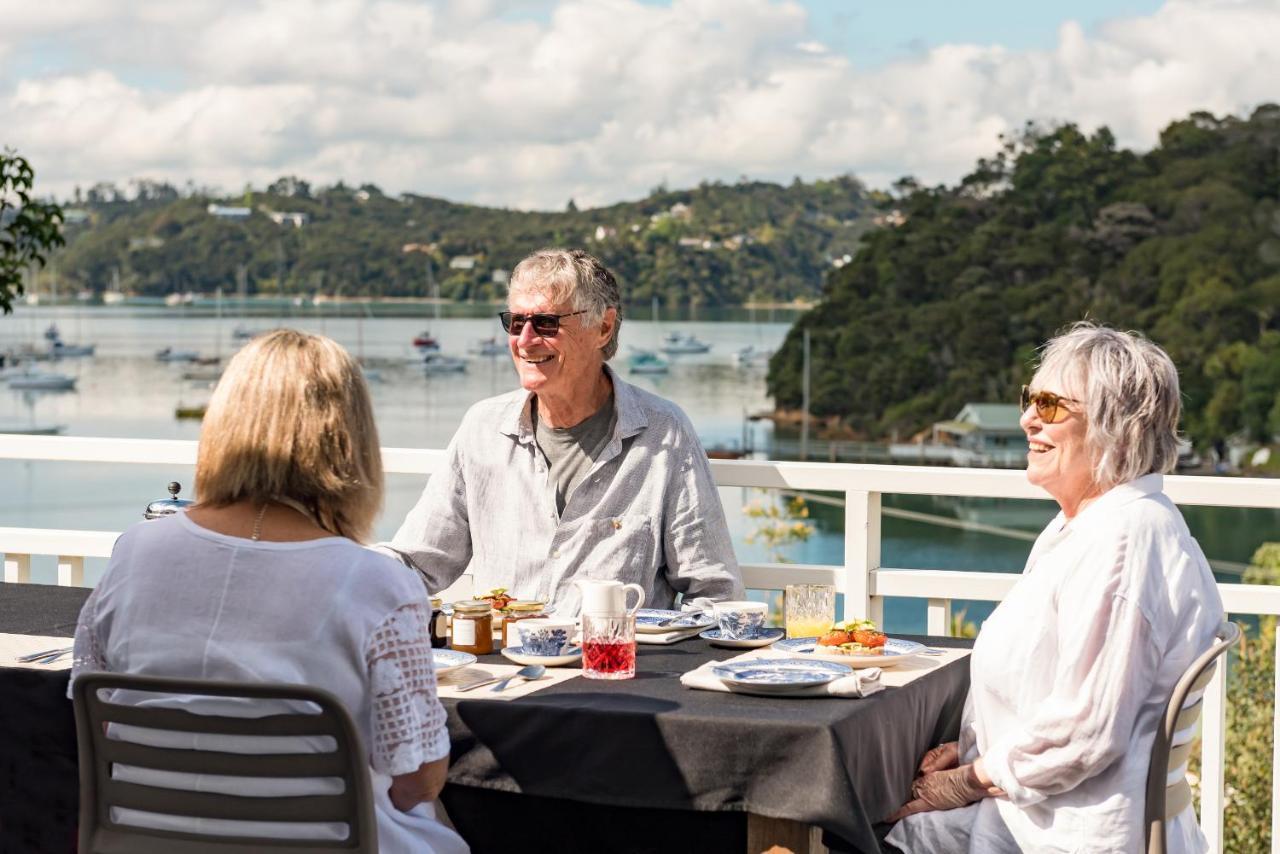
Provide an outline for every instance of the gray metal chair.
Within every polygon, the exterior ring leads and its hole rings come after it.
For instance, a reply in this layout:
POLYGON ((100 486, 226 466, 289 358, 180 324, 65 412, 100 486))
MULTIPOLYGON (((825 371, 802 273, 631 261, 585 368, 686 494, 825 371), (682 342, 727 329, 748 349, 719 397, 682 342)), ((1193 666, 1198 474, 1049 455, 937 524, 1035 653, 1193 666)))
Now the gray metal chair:
POLYGON ((1184 775, 1171 784, 1168 779, 1185 765, 1190 754, 1193 739, 1190 732, 1199 720, 1203 707, 1203 693, 1218 665, 1218 659, 1232 646, 1239 642, 1240 630, 1235 623, 1225 622, 1218 628, 1213 646, 1192 662, 1174 688, 1153 743, 1146 790, 1145 826, 1148 854, 1165 854, 1167 848, 1166 823, 1187 808, 1192 802, 1191 788, 1184 775), (1189 706, 1187 700, 1194 692, 1197 696, 1189 706))
POLYGON ((304 854, 331 854, 335 851, 377 852, 376 823, 365 750, 350 718, 333 694, 307 686, 187 680, 86 672, 77 678, 73 692, 79 751, 80 803, 79 851, 83 854, 238 854, 276 850, 304 854), (150 770, 254 778, 341 778, 342 793, 284 796, 247 796, 154 786, 112 778, 113 763, 150 770), (108 737, 107 723, 187 734, 308 737, 327 736, 337 745, 331 753, 250 754, 155 746, 108 737), (113 807, 174 816, 254 822, 318 822, 346 824, 348 832, 344 840, 281 839, 262 836, 230 836, 183 830, 157 830, 113 821, 113 807), (193 713, 181 709, 128 705, 102 700, 101 689, 256 700, 298 701, 315 704, 319 713, 284 713, 252 718, 193 713))

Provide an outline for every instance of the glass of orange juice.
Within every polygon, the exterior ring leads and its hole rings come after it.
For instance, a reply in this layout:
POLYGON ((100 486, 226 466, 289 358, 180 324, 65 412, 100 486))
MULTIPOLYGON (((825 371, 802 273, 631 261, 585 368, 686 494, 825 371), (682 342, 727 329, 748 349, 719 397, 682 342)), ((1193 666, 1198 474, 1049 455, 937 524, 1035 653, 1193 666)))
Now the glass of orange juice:
POLYGON ((785 629, 788 638, 799 638, 820 636, 829 631, 834 621, 836 592, 834 585, 818 584, 804 584, 800 585, 786 585, 784 599, 785 629))

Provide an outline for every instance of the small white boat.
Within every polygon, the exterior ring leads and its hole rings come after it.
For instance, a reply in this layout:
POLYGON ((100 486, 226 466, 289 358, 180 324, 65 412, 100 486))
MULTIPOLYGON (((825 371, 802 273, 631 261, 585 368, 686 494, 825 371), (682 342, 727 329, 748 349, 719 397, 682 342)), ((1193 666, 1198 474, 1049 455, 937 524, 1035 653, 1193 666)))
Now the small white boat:
POLYGON ((0 422, 0 434, 35 435, 59 435, 66 430, 66 425, 29 423, 30 424, 0 422))
POLYGON ((712 346, 701 341, 691 334, 686 335, 678 332, 673 332, 664 336, 662 351, 669 354, 695 354, 708 352, 712 346))
POLYGON ((458 373, 466 371, 466 361, 458 358, 441 354, 437 352, 428 352, 423 357, 422 365, 426 374, 458 373))
POLYGON ((748 345, 735 352, 734 357, 735 362, 740 366, 744 366, 761 363, 767 363, 774 353, 772 349, 757 348, 752 345, 748 345))
POLYGON ((165 362, 191 362, 195 361, 200 357, 197 351, 166 347, 156 352, 155 357, 158 361, 165 362))
POLYGON ((60 333, 56 323, 51 323, 49 327, 44 332, 44 337, 51 341, 59 340, 60 333))
POLYGON ((502 355, 507 351, 507 347, 503 344, 499 343, 495 337, 485 338, 475 342, 468 348, 468 352, 475 355, 489 357, 502 355))
POLYGON ((49 352, 55 359, 94 356, 97 345, 67 344, 59 338, 50 342, 49 352))
POLYGON ((630 373, 637 374, 665 374, 669 372, 669 363, 649 350, 635 350, 629 358, 628 368, 630 373))
POLYGON ((40 390, 57 391, 74 389, 76 384, 76 378, 58 373, 29 370, 9 377, 9 385, 11 389, 20 390, 40 390))

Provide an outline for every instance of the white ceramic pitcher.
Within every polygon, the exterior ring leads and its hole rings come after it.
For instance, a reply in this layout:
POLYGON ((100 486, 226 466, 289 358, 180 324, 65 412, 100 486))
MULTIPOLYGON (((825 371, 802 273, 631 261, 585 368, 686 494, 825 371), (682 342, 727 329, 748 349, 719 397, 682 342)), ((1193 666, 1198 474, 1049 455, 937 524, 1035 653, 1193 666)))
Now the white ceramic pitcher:
POLYGON ((579 578, 574 580, 579 589, 582 601, 581 614, 608 617, 634 616, 645 600, 645 593, 643 588, 636 583, 624 584, 620 581, 579 578), (636 604, 628 609, 626 604, 627 592, 633 590, 638 594, 636 604))

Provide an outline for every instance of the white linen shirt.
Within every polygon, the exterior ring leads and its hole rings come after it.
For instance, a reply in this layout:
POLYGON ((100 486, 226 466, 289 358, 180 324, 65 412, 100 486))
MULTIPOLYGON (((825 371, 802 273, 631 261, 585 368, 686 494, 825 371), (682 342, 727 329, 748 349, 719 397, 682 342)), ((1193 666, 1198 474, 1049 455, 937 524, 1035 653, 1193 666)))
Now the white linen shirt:
MULTIPOLYGON (((1163 476, 1152 474, 1111 489, 1068 522, 1060 512, 1037 539, 1021 579, 983 625, 971 659, 971 686, 958 747, 965 762, 982 755, 993 782, 1009 794, 958 810, 917 814, 903 821, 888 839, 908 851, 1134 852, 1144 849, 1142 823, 1151 746, 1172 688, 1195 657, 1208 649, 1225 614, 1216 583, 1204 556, 1174 504, 1162 493, 1163 476)), ((1170 854, 1208 850, 1190 807, 1169 824, 1170 854)))
POLYGON ((647 607, 670 608, 677 592, 685 598, 741 599, 745 594, 723 510, 705 452, 687 416, 675 404, 624 382, 606 366, 614 391, 616 426, 602 453, 566 499, 563 513, 558 513, 545 457, 536 447, 530 404, 533 394, 523 389, 479 402, 469 409, 449 446, 445 469, 433 476, 391 542, 375 547, 418 571, 431 592, 443 590, 470 568, 477 592, 503 586, 515 598, 542 601, 555 606, 559 615, 575 615, 581 606, 575 578, 613 579, 642 586, 647 607))
MULTIPOLYGON (((468 847, 455 832, 436 820, 434 804, 423 803, 404 813, 391 804, 388 792, 392 776, 416 771, 420 765, 450 754, 445 711, 437 698, 429 630, 430 613, 420 584, 396 563, 345 538, 331 537, 295 542, 257 541, 225 535, 199 526, 183 512, 132 526, 117 539, 107 570, 83 607, 77 626, 72 681, 84 670, 152 676, 312 685, 333 692, 351 716, 368 753, 381 854, 464 854, 468 847)), ((115 820, 164 829, 191 829, 192 822, 207 832, 340 839, 348 832, 343 825, 254 822, 250 829, 239 822, 167 816, 130 810, 115 820)), ((265 794, 293 794, 298 782, 164 772, 116 765, 117 776, 152 785, 191 790, 265 794)), ((178 747, 199 746, 237 752, 315 752, 311 738, 171 734, 160 742, 152 730, 119 729, 119 738, 178 747)), ((117 692, 116 702, 175 707, 249 717, 271 714, 283 701, 200 698, 117 692)), ((308 793, 326 793, 323 778, 310 778, 308 793)))

